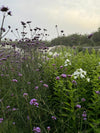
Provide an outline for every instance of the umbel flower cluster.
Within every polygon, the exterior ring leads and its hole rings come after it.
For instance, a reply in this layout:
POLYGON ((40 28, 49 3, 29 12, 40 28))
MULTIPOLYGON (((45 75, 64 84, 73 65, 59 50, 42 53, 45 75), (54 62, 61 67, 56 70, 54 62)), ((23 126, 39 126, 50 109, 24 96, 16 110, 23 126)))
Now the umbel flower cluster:
POLYGON ((85 78, 86 74, 86 70, 85 72, 84 70, 80 68, 81 69, 77 69, 72 75, 74 76, 74 79, 77 79, 78 77, 83 78, 85 78))

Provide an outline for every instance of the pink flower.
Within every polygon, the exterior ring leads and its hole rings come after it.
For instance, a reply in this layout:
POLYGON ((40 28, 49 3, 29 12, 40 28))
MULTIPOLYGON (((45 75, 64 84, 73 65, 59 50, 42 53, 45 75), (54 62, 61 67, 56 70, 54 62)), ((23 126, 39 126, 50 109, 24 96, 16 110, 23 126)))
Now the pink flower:
POLYGON ((61 77, 66 78, 68 76, 65 74, 61 74, 61 77))
POLYGON ((19 82, 15 79, 13 79, 12 82, 19 82))
POLYGON ((23 97, 28 96, 28 93, 25 93, 24 92, 23 97))
POLYGON ((17 75, 21 77, 23 75, 20 73, 17 75))
POLYGON ((36 101, 37 103, 37 99, 33 98, 35 99, 31 99, 30 103, 31 105, 35 103, 36 101))
POLYGON ((34 106, 38 107, 39 105, 39 103, 35 102, 34 101, 34 106))
POLYGON ((81 101, 84 102, 87 100, 84 98, 82 98, 81 101))
POLYGON ((60 68, 63 68, 63 66, 60 66, 60 68))
POLYGON ((40 127, 34 127, 33 130, 35 133, 41 133, 41 131, 40 127))
POLYGON ((81 105, 77 104, 79 105, 76 105, 77 108, 81 108, 81 105))
POLYGON ((37 86, 35 87, 36 91, 39 87, 37 86))
POLYGON ((50 131, 50 126, 49 127, 48 125, 47 130, 50 131))
POLYGON ((55 78, 58 80, 61 78, 58 76, 55 78))
POLYGON ((48 87, 48 85, 47 84, 43 84, 44 87, 48 87))
POLYGON ((8 108, 6 109, 10 108, 9 104, 6 108, 8 108))
POLYGON ((4 118, 0 118, 0 123, 2 123, 3 119, 4 118))

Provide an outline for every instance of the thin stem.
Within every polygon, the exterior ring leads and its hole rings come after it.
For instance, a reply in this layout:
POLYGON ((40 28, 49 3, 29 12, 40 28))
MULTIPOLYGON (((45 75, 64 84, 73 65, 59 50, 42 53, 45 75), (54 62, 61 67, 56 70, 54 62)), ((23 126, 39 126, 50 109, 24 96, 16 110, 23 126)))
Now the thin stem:
POLYGON ((4 23, 5 18, 5 14, 4 12, 3 17, 1 26, 0 33, 0 41, 1 43, 2 35, 2 30, 4 23))
POLYGON ((3 38, 10 30, 9 28, 8 31, 2 36, 0 37, 3 38))

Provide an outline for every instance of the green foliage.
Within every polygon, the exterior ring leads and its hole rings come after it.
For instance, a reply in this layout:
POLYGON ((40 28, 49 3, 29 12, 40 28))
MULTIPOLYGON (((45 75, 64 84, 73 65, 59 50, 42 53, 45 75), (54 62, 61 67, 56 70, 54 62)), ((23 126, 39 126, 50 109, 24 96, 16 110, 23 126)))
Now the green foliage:
POLYGON ((66 36, 62 36, 54 39, 50 41, 52 42, 51 43, 50 42, 51 46, 62 45, 69 46, 73 47, 71 46, 81 46, 81 47, 85 46, 83 47, 88 46, 99 46, 100 44, 100 28, 98 28, 98 31, 94 32, 92 37, 89 39, 88 40, 88 35, 86 34, 82 35, 78 34, 77 33, 66 36))
POLYGON ((0 124, 0 131, 3 133, 7 132, 10 133, 14 132, 24 133, 32 132, 33 127, 40 127, 42 133, 49 133, 47 132, 54 133, 85 133, 83 132, 92 133, 99 133, 100 117, 100 104, 99 106, 100 100, 100 55, 98 50, 97 54, 93 48, 90 54, 87 49, 85 52, 79 52, 78 49, 74 49, 62 47, 60 47, 55 51, 42 53, 37 50, 32 49, 27 55, 19 55, 15 54, 15 51, 11 51, 11 52, 4 50, 2 56, 2 51, 1 53, 0 78, 0 118, 4 118, 3 119, 0 124), (38 106, 30 104, 30 100, 35 98, 39 104, 38 106), (11 55, 5 60, 2 59, 8 55, 9 54, 11 55), (49 125, 51 127, 50 131, 46 130, 49 125), (75 78, 74 72, 77 72, 77 77, 75 78), (52 119, 52 115, 56 117, 56 119, 52 119), (82 73, 80 72, 82 69, 82 73), (64 74, 64 78, 62 74, 64 74), (86 72, 86 74, 83 73, 86 72))

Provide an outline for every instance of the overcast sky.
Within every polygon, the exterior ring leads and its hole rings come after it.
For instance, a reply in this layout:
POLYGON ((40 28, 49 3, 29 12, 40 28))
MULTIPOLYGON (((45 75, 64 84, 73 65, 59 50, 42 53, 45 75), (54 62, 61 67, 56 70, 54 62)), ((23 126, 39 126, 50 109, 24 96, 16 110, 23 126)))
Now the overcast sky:
MULTIPOLYGON (((12 12, 12 16, 10 17, 9 15, 6 19, 5 24, 5 29, 10 24, 13 29, 13 30, 17 28, 22 28, 20 22, 22 21, 26 22, 27 21, 32 21, 32 28, 35 28, 36 26, 41 28, 45 28, 49 31, 46 33, 50 34, 50 37, 47 38, 50 39, 57 37, 56 28, 55 30, 55 25, 59 25, 58 26, 59 31, 64 30, 65 35, 74 34, 72 33, 86 34, 84 33, 88 34, 92 32, 97 30, 100 25, 100 0, 0 0, 0 8, 2 5, 7 6, 8 6, 12 12)), ((15 37, 10 33, 6 36, 9 37, 15 37)), ((1 22, 2 15, 1 11, 0 14, 0 20, 1 22)))

